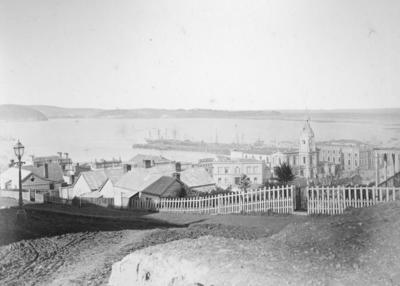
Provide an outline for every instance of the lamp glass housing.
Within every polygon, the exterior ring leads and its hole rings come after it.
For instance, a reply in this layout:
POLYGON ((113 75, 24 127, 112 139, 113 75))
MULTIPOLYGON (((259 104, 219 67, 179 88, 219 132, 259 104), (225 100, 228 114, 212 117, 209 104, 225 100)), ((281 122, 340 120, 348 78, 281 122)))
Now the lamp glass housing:
POLYGON ((24 147, 20 141, 18 141, 16 145, 14 147, 14 152, 17 157, 20 158, 23 156, 24 152, 24 147))

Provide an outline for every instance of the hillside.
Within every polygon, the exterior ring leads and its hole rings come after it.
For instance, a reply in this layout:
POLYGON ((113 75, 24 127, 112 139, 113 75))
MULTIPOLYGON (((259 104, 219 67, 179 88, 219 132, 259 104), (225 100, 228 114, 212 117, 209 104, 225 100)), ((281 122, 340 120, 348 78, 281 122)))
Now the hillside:
POLYGON ((49 119, 43 114, 43 113, 28 106, 16 105, 6 104, 8 105, 0 105, 0 120, 9 121, 45 121, 49 119))
POLYGON ((279 116, 281 113, 274 111, 232 111, 222 110, 200 109, 178 109, 174 110, 160 109, 117 109, 113 110, 106 110, 98 113, 95 117, 102 118, 269 118, 275 116, 279 116))
POLYGON ((88 118, 93 117, 98 113, 102 111, 101 109, 87 108, 66 108, 54 106, 40 105, 34 105, 30 107, 42 113, 49 118, 88 118))
POLYGON ((239 237, 227 237, 205 236, 194 239, 184 239, 150 247, 135 251, 113 266, 109 285, 131 285, 133 280, 138 285, 298 285, 400 285, 400 247, 399 243, 400 231, 400 202, 393 202, 362 209, 352 210, 341 216, 325 217, 312 217, 303 222, 291 223, 273 235, 252 240, 244 240, 239 237))

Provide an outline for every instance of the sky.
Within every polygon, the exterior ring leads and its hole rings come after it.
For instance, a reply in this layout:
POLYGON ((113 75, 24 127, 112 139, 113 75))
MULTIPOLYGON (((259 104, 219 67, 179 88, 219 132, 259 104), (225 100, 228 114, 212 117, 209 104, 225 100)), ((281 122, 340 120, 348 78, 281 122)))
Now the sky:
POLYGON ((117 0, 0 0, 0 104, 42 104, 72 107, 121 108, 169 108, 255 109, 320 109, 400 107, 400 0, 290 0, 254 1, 222 0, 117 0))

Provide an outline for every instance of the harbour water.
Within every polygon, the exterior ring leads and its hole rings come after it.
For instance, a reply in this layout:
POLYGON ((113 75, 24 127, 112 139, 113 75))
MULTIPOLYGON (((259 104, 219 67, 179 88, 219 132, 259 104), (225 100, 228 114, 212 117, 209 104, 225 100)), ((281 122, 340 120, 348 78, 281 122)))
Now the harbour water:
MULTIPOLYGON (((145 138, 159 134, 166 137, 172 136, 172 130, 176 130, 175 136, 179 139, 186 139, 198 141, 213 142, 217 141, 227 143, 238 141, 242 143, 251 143, 259 139, 270 144, 281 141, 297 141, 303 122, 299 120, 286 120, 268 119, 262 120, 240 119, 164 119, 53 119, 48 121, 26 122, 0 122, 0 160, 3 166, 13 156, 12 147, 16 139, 20 139, 26 147, 26 156, 33 155, 46 155, 55 154, 59 151, 68 152, 75 161, 91 161, 95 159, 103 159, 120 158, 125 161, 138 153, 144 153, 161 154, 174 160, 191 161, 196 161, 200 158, 213 156, 211 154, 189 152, 133 149, 132 144, 145 142, 145 138)), ((317 141, 333 139, 353 139, 380 144, 397 144, 400 137, 399 122, 353 122, 311 121, 317 141)))

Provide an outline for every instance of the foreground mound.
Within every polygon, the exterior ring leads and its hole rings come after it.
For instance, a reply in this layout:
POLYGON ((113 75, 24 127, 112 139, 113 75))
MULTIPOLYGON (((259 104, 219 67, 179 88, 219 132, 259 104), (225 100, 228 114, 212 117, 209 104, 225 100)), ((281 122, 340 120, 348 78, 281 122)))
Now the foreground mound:
POLYGON ((172 285, 336 285, 400 285, 400 202, 395 202, 349 212, 345 215, 332 217, 312 217, 309 221, 296 224, 290 224, 280 232, 270 237, 250 241, 246 240, 208 236, 195 239, 185 239, 151 247, 132 253, 113 266, 112 274, 109 281, 110 285, 172 285))

